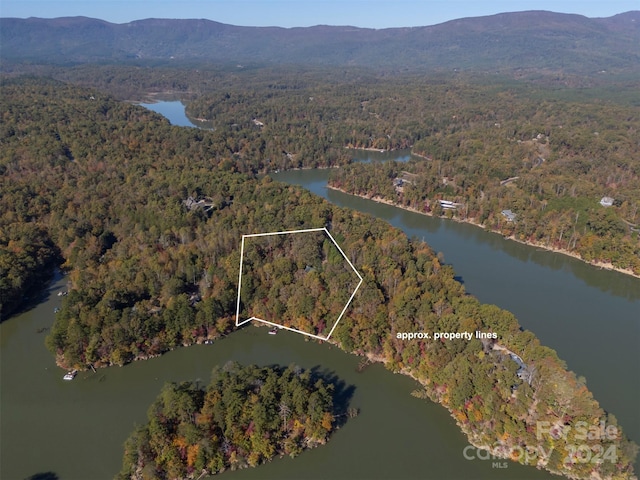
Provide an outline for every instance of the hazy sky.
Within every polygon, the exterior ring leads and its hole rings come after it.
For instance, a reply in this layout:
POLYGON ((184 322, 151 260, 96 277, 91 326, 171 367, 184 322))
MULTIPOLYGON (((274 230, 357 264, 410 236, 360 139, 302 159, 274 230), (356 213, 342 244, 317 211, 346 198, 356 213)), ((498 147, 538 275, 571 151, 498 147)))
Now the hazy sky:
POLYGON ((547 10, 565 13, 575 13, 591 17, 605 17, 631 10, 640 10, 640 0, 428 0, 0 0, 0 17, 37 17, 50 18, 64 16, 84 16, 103 19, 115 23, 126 23, 133 20, 148 18, 204 18, 234 25, 253 26, 280 26, 284 27, 307 26, 322 24, 378 28, 431 25, 457 18, 487 15, 504 12, 531 10, 547 10))

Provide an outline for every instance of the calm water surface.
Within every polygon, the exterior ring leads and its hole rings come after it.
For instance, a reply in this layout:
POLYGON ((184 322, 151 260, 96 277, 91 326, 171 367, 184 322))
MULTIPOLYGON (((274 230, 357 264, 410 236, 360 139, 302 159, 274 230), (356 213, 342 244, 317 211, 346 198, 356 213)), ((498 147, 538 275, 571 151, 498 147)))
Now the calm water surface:
MULTIPOLYGON (((527 479, 552 478, 544 472, 510 463, 506 469, 492 468, 492 461, 465 461, 462 452, 467 443, 444 408, 408 395, 417 385, 409 378, 392 374, 376 364, 356 374, 358 359, 328 346, 305 341, 302 336, 290 332, 268 337, 266 330, 249 326, 212 345, 179 349, 164 356, 128 366, 81 373, 73 382, 66 382, 44 345, 44 334, 37 330, 51 326, 59 299, 55 294, 66 287, 66 279, 59 277, 30 310, 0 324, 0 479, 21 479, 49 471, 61 479, 89 479, 112 478, 121 467, 122 445, 135 424, 145 421, 146 410, 166 381, 197 380, 207 383, 212 366, 231 360, 247 363, 287 365, 292 362, 338 375, 354 392, 351 405, 360 408, 361 414, 339 430, 328 444, 293 459, 279 459, 258 468, 226 473, 221 478, 252 479, 359 479, 527 479)), ((304 170, 273 175, 277 180, 300 185, 336 204, 378 216, 443 253, 447 262, 452 264, 468 291, 484 302, 494 303, 515 313, 522 325, 536 333, 543 343, 556 349, 571 369, 587 378, 589 386, 604 407, 614 413, 631 438, 640 441, 640 422, 636 404, 640 394, 638 345, 640 341, 640 280, 595 268, 570 258, 510 242, 472 226, 431 218, 326 189, 327 170, 304 170)), ((378 154, 353 152, 361 160, 408 159, 407 153, 378 154)), ((181 117, 162 112, 177 126, 181 117)), ((169 106, 184 116, 183 104, 169 106)), ((156 111, 168 101, 150 105, 156 111)))
POLYGON ((140 103, 139 105, 156 112, 166 117, 172 125, 186 127, 194 127, 206 129, 211 129, 212 125, 211 122, 201 121, 187 117, 185 110, 185 106, 180 100, 172 100, 170 101, 160 101, 153 103, 140 103))
POLYGON ((221 478, 251 479, 437 479, 448 478, 535 479, 550 478, 545 473, 509 462, 508 469, 494 469, 490 461, 467 461, 463 456, 466 441, 444 408, 409 395, 418 385, 407 377, 392 374, 379 365, 370 366, 361 373, 355 372, 359 359, 328 345, 307 341, 299 334, 282 332, 276 336, 267 335, 267 329, 249 326, 213 344, 182 348, 160 357, 119 368, 100 369, 97 373, 81 372, 71 383, 62 379, 63 371, 55 366, 53 358, 43 346, 44 334, 37 331, 50 326, 54 317, 53 309, 61 303, 57 292, 67 287, 65 279, 59 277, 33 309, 0 324, 1 386, 0 423, 0 478, 19 479, 50 472, 62 479, 111 479, 120 468, 124 441, 135 425, 145 421, 147 409, 166 381, 198 380, 207 384, 212 367, 234 360, 244 363, 287 365, 293 363, 338 376, 353 393, 350 405, 360 409, 360 414, 337 432, 328 444, 293 459, 278 459, 259 468, 227 473, 221 478))
POLYGON ((277 180, 302 186, 336 204, 376 216, 403 230, 408 236, 425 240, 435 251, 443 252, 445 261, 451 264, 468 291, 485 303, 495 304, 514 313, 523 327, 534 332, 544 344, 555 349, 571 370, 587 378, 588 386, 605 409, 614 413, 630 437, 640 441, 640 415, 637 408, 637 400, 640 396, 640 352, 640 279, 590 266, 573 258, 513 242, 474 226, 422 215, 326 188, 329 170, 297 170, 271 175, 277 180))

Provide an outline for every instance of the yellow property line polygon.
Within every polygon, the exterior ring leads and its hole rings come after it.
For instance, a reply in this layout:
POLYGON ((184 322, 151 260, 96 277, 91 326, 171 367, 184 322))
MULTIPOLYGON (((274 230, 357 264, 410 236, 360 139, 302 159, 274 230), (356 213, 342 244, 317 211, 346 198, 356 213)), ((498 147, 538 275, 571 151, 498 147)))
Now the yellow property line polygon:
POLYGON ((236 319, 236 327, 240 326, 250 321, 255 320, 269 325, 298 333, 321 340, 328 340, 343 316, 362 283, 363 278, 350 261, 336 241, 325 227, 320 228, 316 228, 286 231, 273 232, 254 234, 242 235, 241 252, 239 271, 236 319), (326 337, 324 337, 299 330, 258 318, 253 316, 243 321, 239 321, 240 309, 242 272, 245 238, 290 234, 314 232, 321 232, 325 233, 337 248, 359 279, 359 282, 344 307, 335 323, 326 337))

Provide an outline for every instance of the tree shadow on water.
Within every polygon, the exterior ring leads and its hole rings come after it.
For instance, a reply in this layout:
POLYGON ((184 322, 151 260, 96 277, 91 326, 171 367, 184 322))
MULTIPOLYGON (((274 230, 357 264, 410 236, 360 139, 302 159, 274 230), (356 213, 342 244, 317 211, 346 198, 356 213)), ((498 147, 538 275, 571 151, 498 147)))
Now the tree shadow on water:
POLYGON ((54 285, 64 276, 58 269, 51 269, 51 271, 44 271, 39 280, 35 281, 33 285, 17 304, 9 304, 5 305, 5 313, 0 316, 0 323, 14 317, 28 312, 34 309, 38 306, 48 301, 56 290, 60 289, 54 285))
POLYGON ((325 383, 334 385, 333 397, 334 407, 334 419, 336 427, 340 427, 346 423, 348 419, 357 415, 357 409, 349 406, 356 389, 355 385, 349 385, 334 372, 317 365, 310 369, 313 380, 322 379, 325 383))
POLYGON ((25 478, 25 480, 59 480, 60 478, 56 473, 52 472, 44 472, 42 473, 37 473, 28 477, 25 478))

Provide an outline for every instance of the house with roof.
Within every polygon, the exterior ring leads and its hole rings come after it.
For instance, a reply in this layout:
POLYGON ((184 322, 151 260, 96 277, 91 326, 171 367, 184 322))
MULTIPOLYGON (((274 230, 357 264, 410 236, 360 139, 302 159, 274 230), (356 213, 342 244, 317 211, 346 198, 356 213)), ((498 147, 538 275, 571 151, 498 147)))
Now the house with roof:
POLYGON ((501 213, 505 218, 508 222, 514 222, 516 219, 517 215, 513 212, 510 210, 503 210, 501 213))
POLYGON ((605 197, 602 197, 599 203, 604 207, 609 207, 613 206, 614 200, 613 198, 608 196, 603 196, 605 197))
POLYGON ((442 208, 446 210, 448 209, 451 210, 455 210, 461 204, 456 203, 452 201, 442 200, 438 200, 439 203, 442 208))

